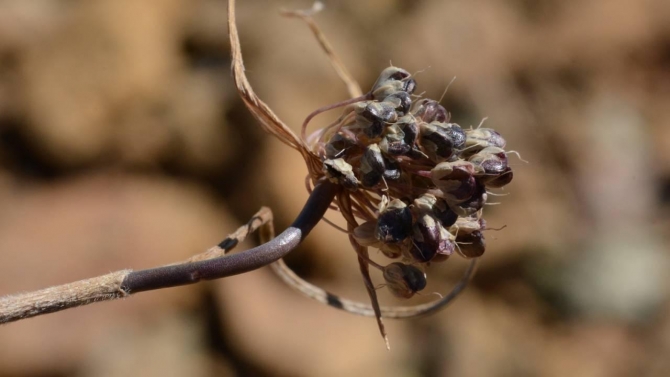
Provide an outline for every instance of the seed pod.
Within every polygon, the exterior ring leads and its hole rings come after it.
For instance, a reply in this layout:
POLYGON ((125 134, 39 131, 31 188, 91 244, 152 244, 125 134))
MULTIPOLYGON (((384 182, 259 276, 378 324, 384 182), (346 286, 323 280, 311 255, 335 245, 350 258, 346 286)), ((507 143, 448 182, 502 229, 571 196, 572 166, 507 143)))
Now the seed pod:
POLYGON ((426 276, 424 272, 413 266, 398 262, 394 262, 384 267, 383 272, 383 276, 387 284, 388 288, 394 296, 402 298, 410 298, 416 293, 424 289, 427 285, 426 276))
POLYGON ((399 164, 395 161, 384 158, 386 168, 383 174, 383 177, 387 180, 393 181, 397 181, 401 176, 401 170, 399 164))
POLYGON ((485 204, 487 200, 487 194, 485 185, 478 181, 477 181, 475 186, 475 190, 470 198, 460 203, 456 203, 452 202, 449 205, 452 211, 459 216, 463 216, 466 217, 474 214, 481 210, 485 204))
POLYGON ((466 217, 459 217, 455 223, 455 224, 450 227, 449 232, 456 235, 457 239, 463 235, 473 233, 471 232, 480 231, 486 229, 486 224, 485 220, 477 217, 477 215, 473 215, 466 217))
POLYGON ((420 100, 416 101, 412 107, 411 112, 415 117, 419 118, 426 123, 430 123, 435 121, 440 122, 444 122, 448 121, 449 115, 445 108, 436 101, 431 99, 424 98, 420 100))
POLYGON ((327 144, 326 143, 325 149, 326 155, 329 159, 333 159, 343 157, 347 151, 349 149, 355 146, 356 144, 355 140, 352 139, 339 133, 332 136, 327 144))
POLYGON ((410 151, 410 146, 405 143, 405 135, 396 122, 396 124, 391 125, 387 127, 384 136, 379 144, 380 148, 385 154, 390 155, 396 156, 405 154, 410 151))
POLYGON ((381 212, 377 220, 376 231, 375 235, 377 239, 385 243, 400 243, 412 234, 412 217, 411 212, 405 203, 397 199, 393 199, 381 212))
POLYGON ((403 249, 408 248, 402 243, 398 244, 380 243, 378 248, 387 258, 394 259, 398 258, 402 256, 403 249))
POLYGON ((497 176, 503 173, 507 167, 508 160, 504 150, 498 147, 486 147, 468 159, 476 166, 478 174, 484 174, 492 176, 497 176))
POLYGON ((413 246, 410 251, 414 259, 420 262, 429 262, 438 252, 441 247, 441 238, 440 225, 437 220, 430 214, 422 214, 413 226, 413 246))
POLYGON ((376 221, 369 221, 362 224, 355 228, 353 232, 353 236, 356 240, 361 246, 370 247, 377 247, 381 245, 381 242, 375 237, 376 221))
POLYGON ((499 188, 503 187, 512 181, 513 177, 513 173, 511 167, 507 167, 500 175, 491 179, 486 180, 486 186, 493 188, 499 188))
POLYGON ((457 220, 459 215, 452 210, 445 200, 439 199, 433 207, 433 213, 440 222, 443 227, 447 229, 453 225, 457 220))
POLYGON ((366 187, 372 187, 376 185, 381 181, 382 175, 385 171, 385 167, 384 160, 379 147, 377 144, 371 144, 366 149, 361 159, 360 168, 362 185, 366 187))
POLYGON ((465 130, 466 138, 465 150, 470 154, 474 154, 487 147, 492 147, 505 148, 506 142, 498 132, 489 128, 478 128, 476 129, 465 130))
POLYGON ((358 180, 354 175, 352 166, 343 159, 339 158, 337 159, 328 159, 324 161, 324 172, 326 176, 331 182, 342 185, 344 187, 349 190, 354 191, 358 189, 358 180))
POLYGON ((421 135, 420 140, 421 145, 424 151, 433 161, 437 162, 447 160, 461 151, 465 144, 465 135, 462 129, 457 124, 451 123, 444 123, 435 122, 431 123, 421 123, 420 130, 421 135))
POLYGON ((399 116, 403 116, 409 112, 412 101, 409 94, 403 91, 399 91, 392 94, 386 97, 382 102, 392 105, 399 116))
POLYGON ((410 73, 405 70, 397 67, 388 67, 382 72, 372 88, 372 92, 374 99, 381 100, 394 93, 402 91, 411 94, 414 92, 416 85, 416 81, 410 77, 410 73))
POLYGON ((472 258, 479 257, 483 255, 485 251, 486 245, 484 236, 482 232, 478 230, 470 233, 459 234, 456 239, 458 246, 457 250, 463 257, 468 258, 472 258))
POLYGON ((438 200, 434 195, 426 193, 420 196, 413 201, 413 208, 415 215, 418 219, 422 214, 429 214, 433 212, 436 204, 438 200))
POLYGON ((462 160, 458 160, 453 162, 443 162, 436 165, 431 171, 431 180, 442 192, 447 202, 452 203, 460 203, 471 198, 475 191, 477 184, 476 180, 474 176, 475 168, 472 163, 462 160))
POLYGON ((415 117, 411 115, 407 115, 398 119, 396 124, 399 129, 403 132, 404 136, 403 140, 408 146, 412 147, 414 146, 419 134, 419 128, 416 121, 415 117))
POLYGON ((367 101, 364 107, 362 104, 354 107, 356 114, 356 123, 363 128, 363 132, 370 138, 378 138, 384 133, 387 123, 394 123, 397 119, 397 115, 392 105, 381 102, 367 101))

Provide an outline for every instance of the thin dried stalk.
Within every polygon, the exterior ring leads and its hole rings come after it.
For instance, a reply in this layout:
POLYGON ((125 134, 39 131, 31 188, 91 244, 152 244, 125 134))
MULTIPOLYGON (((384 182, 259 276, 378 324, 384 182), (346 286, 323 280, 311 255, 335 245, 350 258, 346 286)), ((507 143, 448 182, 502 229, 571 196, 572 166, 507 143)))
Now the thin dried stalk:
POLYGON ((349 95, 353 98, 362 96, 363 93, 359 85, 337 55, 324 34, 313 19, 312 16, 323 9, 323 5, 319 2, 315 2, 313 8, 309 10, 282 11, 282 15, 289 17, 296 17, 301 19, 306 23, 317 40, 321 47, 328 57, 331 64, 340 78, 346 85, 349 95))

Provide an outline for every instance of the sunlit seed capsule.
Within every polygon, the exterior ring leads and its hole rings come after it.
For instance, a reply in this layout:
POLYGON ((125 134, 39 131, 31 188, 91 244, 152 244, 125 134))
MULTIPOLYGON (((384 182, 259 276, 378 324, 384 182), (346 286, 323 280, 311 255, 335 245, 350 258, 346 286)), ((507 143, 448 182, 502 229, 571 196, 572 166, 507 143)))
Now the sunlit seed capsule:
POLYGON ((413 94, 415 90, 417 85, 415 80, 413 78, 403 79, 403 91, 409 94, 413 94))
POLYGON ((457 220, 459 215, 452 210, 444 200, 438 200, 436 204, 434 205, 433 209, 433 213, 442 225, 443 227, 447 229, 453 225, 457 220))
POLYGON ((408 146, 413 146, 418 138, 419 132, 419 127, 414 116, 410 115, 406 115, 398 119, 396 124, 399 129, 403 132, 404 137, 403 139, 408 146))
POLYGON ((402 116, 408 113, 411 105, 412 101, 409 94, 403 91, 401 91, 392 94, 386 97, 383 101, 384 103, 388 103, 392 105, 397 113, 402 116))
POLYGON ((459 217, 455 223, 449 228, 449 232, 456 235, 457 239, 465 234, 469 234, 476 231, 480 231, 485 229, 486 224, 484 220, 479 218, 475 214, 467 217, 459 217))
POLYGON ((425 273, 416 267, 398 262, 394 262, 384 267, 383 272, 383 276, 388 288, 394 296, 402 298, 410 298, 419 291, 425 289, 427 282, 425 273))
POLYGON ((417 218, 418 218, 424 214, 428 213, 429 214, 433 212, 436 204, 438 200, 434 195, 426 193, 414 199, 412 207, 415 213, 417 218))
POLYGON ((365 173, 361 173, 360 182, 362 186, 368 188, 372 188, 378 185, 382 180, 383 174, 375 171, 370 171, 372 172, 365 173))
POLYGON ((402 68, 396 67, 391 66, 384 69, 380 74, 372 89, 374 92, 374 90, 391 82, 404 80, 410 77, 410 73, 402 68))
POLYGON ((325 147, 326 156, 330 159, 338 158, 343 157, 346 153, 348 149, 354 147, 356 143, 353 139, 350 138, 338 133, 332 136, 329 141, 325 147))
POLYGON ((482 173, 486 175, 500 175, 506 171, 508 161, 506 153, 502 148, 496 147, 486 147, 468 159, 477 167, 478 173, 482 173))
POLYGON ((386 154, 395 156, 402 155, 408 152, 411 148, 404 142, 405 134, 400 128, 397 123, 387 126, 384 136, 379 144, 381 150, 386 154))
POLYGON ((431 99, 425 98, 414 102, 410 112, 416 117, 424 121, 422 122, 430 123, 435 121, 440 122, 446 122, 449 117, 448 113, 444 107, 440 105, 437 101, 431 99))
POLYGON ((474 192, 470 198, 462 202, 458 203, 450 202, 450 207, 453 212, 459 216, 469 216, 474 214, 483 208, 486 202, 487 198, 486 186, 482 183, 478 181, 476 184, 474 192))
POLYGON ((361 159, 361 171, 363 172, 374 171, 379 173, 383 173, 385 169, 384 159, 381 152, 380 147, 376 144, 369 144, 366 148, 361 159))
POLYGON ((377 247, 382 244, 375 236, 376 225, 376 221, 369 221, 362 224, 355 228, 353 232, 353 236, 356 240, 361 246, 370 247, 377 247))
POLYGON ((436 219, 430 214, 422 214, 413 225, 413 248, 410 250, 414 259, 420 262, 428 262, 437 254, 440 247, 441 236, 440 231, 440 225, 436 219))
POLYGON ((392 94, 400 91, 404 91, 410 94, 412 93, 416 84, 415 84, 414 80, 410 79, 410 73, 403 69, 396 67, 389 67, 384 69, 373 86, 372 91, 373 97, 377 100, 381 100, 392 94))
POLYGON ((354 191, 358 189, 358 180, 354 174, 352 166, 343 159, 341 157, 337 159, 328 159, 324 161, 324 172, 327 178, 332 182, 341 185, 347 189, 354 191))
POLYGON ((434 185, 441 190, 445 199, 451 203, 459 203, 470 199, 474 193, 477 185, 477 182, 474 176, 475 168, 473 164, 469 162, 461 160, 451 162, 443 162, 436 165, 431 171, 431 179, 434 185))
POLYGON ((401 242, 411 235, 412 231, 412 217, 411 212, 405 203, 397 199, 394 199, 383 209, 378 217, 375 236, 376 236, 378 240, 388 243, 397 243, 401 242))
POLYGON ((475 153, 486 147, 492 147, 505 148, 506 142, 502 136, 495 130, 488 128, 478 128, 476 129, 465 130, 466 138, 466 142, 465 149, 470 153, 475 153))
POLYGON ((387 258, 394 259, 401 257, 403 250, 406 246, 402 243, 398 244, 394 244, 384 243, 378 241, 379 243, 378 249, 384 254, 387 258))
POLYGON ((395 161, 387 159, 384 159, 386 168, 383 174, 383 176, 386 180, 395 181, 401 178, 401 170, 399 164, 395 161))
POLYGON ((361 180, 362 185, 366 187, 373 187, 379 183, 385 170, 384 160, 380 149, 377 144, 372 144, 367 146, 361 158, 360 166, 361 180))
POLYGON ((477 230, 470 233, 466 233, 460 234, 456 237, 456 241, 458 245, 457 251, 464 257, 467 258, 473 258, 482 256, 484 254, 486 246, 484 235, 481 231, 477 230))
POLYGON ((505 170, 496 177, 494 177, 485 181, 485 186, 492 188, 499 188, 503 187, 512 181, 513 177, 513 173, 511 168, 507 167, 505 170))
POLYGON ((465 144, 465 134, 458 124, 433 122, 434 123, 422 123, 420 126, 420 142, 422 147, 428 156, 435 161, 439 161, 446 160, 450 158, 461 151, 465 144))
POLYGON ((440 226, 440 245, 439 245, 436 257, 442 257, 442 258, 451 256, 456 249, 456 244, 455 237, 444 227, 440 226))
POLYGON ((356 122, 361 126, 363 126, 363 130, 366 135, 371 138, 375 138, 382 135, 388 123, 394 123, 397 119, 397 115, 394 108, 389 104, 379 102, 369 101, 365 107, 360 106, 355 107, 356 115, 356 122))

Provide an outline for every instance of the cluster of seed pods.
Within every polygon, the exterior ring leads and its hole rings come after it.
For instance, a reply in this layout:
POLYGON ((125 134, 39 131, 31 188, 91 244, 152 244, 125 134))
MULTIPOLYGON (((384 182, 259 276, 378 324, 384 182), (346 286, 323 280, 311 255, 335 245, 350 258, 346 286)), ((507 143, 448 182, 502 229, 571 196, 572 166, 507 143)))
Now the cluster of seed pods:
POLYGON ((480 127, 465 129, 450 121, 450 114, 435 100, 413 96, 417 83, 406 70, 391 66, 382 72, 366 99, 348 106, 340 118, 320 134, 317 151, 324 162, 324 174, 332 181, 354 192, 362 192, 358 197, 374 209, 374 219, 369 219, 354 230, 354 237, 360 245, 379 248, 388 258, 401 260, 381 268, 388 287, 395 296, 408 298, 426 287, 425 267, 428 263, 444 261, 456 252, 467 259, 481 256, 485 250, 483 208, 487 200, 487 189, 503 187, 513 179, 513 173, 509 166, 503 137, 493 129, 480 127))

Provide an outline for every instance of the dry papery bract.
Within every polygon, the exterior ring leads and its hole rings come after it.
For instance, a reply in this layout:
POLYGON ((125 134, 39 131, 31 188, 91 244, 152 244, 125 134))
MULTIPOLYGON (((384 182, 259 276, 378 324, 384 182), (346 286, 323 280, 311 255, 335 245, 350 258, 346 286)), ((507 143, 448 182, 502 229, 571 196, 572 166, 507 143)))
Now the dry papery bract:
MULTIPOLYGON (((484 254, 485 247, 483 211, 489 189, 500 188, 512 181, 513 174, 508 162, 504 138, 493 129, 480 127, 465 129, 451 121, 449 112, 436 100, 415 95, 417 83, 408 71, 392 66, 383 70, 369 92, 357 97, 355 82, 343 68, 337 70, 354 98, 316 110, 303 123, 300 138, 291 131, 254 92, 246 78, 235 21, 234 1, 229 2, 229 27, 233 58, 233 74, 237 88, 244 102, 266 131, 278 137, 282 142, 299 151, 305 160, 309 174, 308 190, 326 180, 342 187, 331 206, 340 212, 347 222, 346 232, 357 257, 372 306, 341 299, 306 282, 290 271, 282 261, 273 266, 283 280, 304 294, 319 301, 356 314, 376 316, 380 331, 388 343, 381 317, 407 318, 434 311, 448 303, 464 288, 474 271, 476 259, 484 254), (452 293, 435 302, 418 306, 381 308, 377 302, 376 291, 369 274, 369 265, 381 271, 386 286, 395 297, 410 298, 426 287, 426 267, 433 263, 443 263, 455 253, 472 261, 471 266, 452 293), (343 109, 341 115, 332 123, 307 135, 307 127, 313 116, 338 108, 343 109), (393 262, 385 266, 369 259, 368 247, 377 248, 393 262)), ((306 21, 330 57, 335 55, 311 18, 311 12, 284 12, 306 21)), ((336 68, 341 66, 339 60, 331 59, 336 68)))

